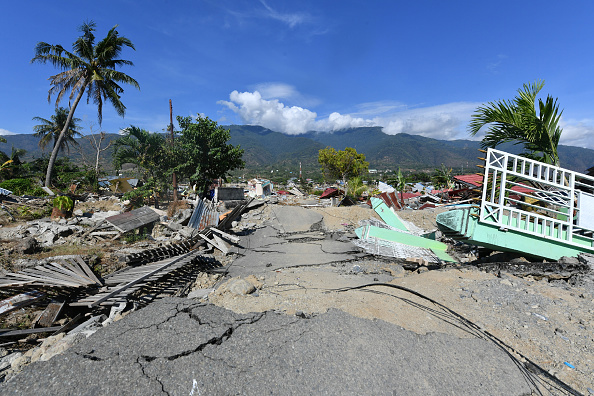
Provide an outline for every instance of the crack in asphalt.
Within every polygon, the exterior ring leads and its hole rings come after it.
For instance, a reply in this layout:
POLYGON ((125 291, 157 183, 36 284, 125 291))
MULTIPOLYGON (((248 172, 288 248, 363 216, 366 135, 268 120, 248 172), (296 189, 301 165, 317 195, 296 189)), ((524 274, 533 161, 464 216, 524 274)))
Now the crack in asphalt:
POLYGON ((170 356, 162 357, 142 356, 142 358, 149 362, 154 360, 160 358, 172 361, 182 357, 190 355, 197 352, 200 352, 210 345, 220 345, 225 341, 229 339, 238 328, 244 325, 254 324, 265 316, 264 313, 260 313, 250 318, 241 319, 233 323, 213 326, 213 324, 208 322, 202 322, 197 316, 189 314, 189 317, 194 320, 198 321, 200 325, 209 325, 211 328, 216 326, 218 327, 228 325, 227 329, 219 336, 215 336, 197 346, 196 348, 184 351, 170 356))
POLYGON ((148 363, 149 361, 150 360, 146 360, 145 357, 141 356, 137 358, 136 363, 140 366, 142 374, 147 378, 150 380, 156 381, 160 386, 163 393, 169 396, 171 394, 170 393, 166 391, 163 383, 156 377, 154 377, 154 378, 149 375, 145 371, 144 365, 141 363, 141 359, 145 359, 148 363))

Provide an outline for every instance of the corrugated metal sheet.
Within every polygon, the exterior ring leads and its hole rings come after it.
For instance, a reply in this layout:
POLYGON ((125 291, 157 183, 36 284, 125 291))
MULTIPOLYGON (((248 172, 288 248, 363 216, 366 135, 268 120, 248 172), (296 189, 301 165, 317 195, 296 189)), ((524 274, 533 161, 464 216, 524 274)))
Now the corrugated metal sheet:
POLYGON ((204 229, 209 226, 217 226, 219 219, 219 213, 211 202, 205 199, 204 199, 197 202, 197 205, 189 221, 188 226, 200 231, 204 229))

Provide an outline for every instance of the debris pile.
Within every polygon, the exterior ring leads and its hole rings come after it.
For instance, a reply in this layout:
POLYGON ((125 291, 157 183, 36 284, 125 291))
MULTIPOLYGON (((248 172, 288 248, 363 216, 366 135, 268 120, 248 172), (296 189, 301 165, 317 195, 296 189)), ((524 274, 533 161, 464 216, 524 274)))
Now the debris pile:
MULTIPOLYGON (((238 239, 228 231, 234 221, 245 211, 252 200, 237 202, 232 210, 220 213, 223 203, 217 205, 207 200, 196 200, 195 208, 184 209, 170 218, 147 206, 125 212, 125 204, 114 197, 100 198, 88 197, 86 201, 80 202, 72 218, 56 221, 46 218, 35 220, 13 227, 0 227, 0 239, 7 242, 4 255, 16 253, 31 257, 11 260, 8 268, 0 272, 0 316, 13 315, 14 319, 3 324, 8 327, 0 330, 0 345, 6 348, 14 347, 15 352, 0 358, 0 378, 11 376, 27 364, 39 360, 46 360, 66 349, 82 334, 87 336, 99 328, 119 319, 126 313, 164 296, 184 295, 195 290, 198 275, 222 265, 211 252, 224 256, 238 239), (104 258, 115 262, 97 266, 97 257, 73 255, 36 258, 49 249, 54 249, 58 246, 88 246, 103 242, 116 245, 102 245, 110 248, 127 243, 125 235, 136 235, 153 242, 140 242, 129 248, 118 249, 104 258), (48 335, 40 345, 25 352, 21 351, 24 345, 34 346, 38 337, 48 335), (19 321, 24 314, 25 329, 19 321), (120 209, 105 211, 106 206, 120 209), (106 265, 116 272, 106 271, 106 265)), ((24 200, 18 197, 8 196, 16 202, 24 200)))

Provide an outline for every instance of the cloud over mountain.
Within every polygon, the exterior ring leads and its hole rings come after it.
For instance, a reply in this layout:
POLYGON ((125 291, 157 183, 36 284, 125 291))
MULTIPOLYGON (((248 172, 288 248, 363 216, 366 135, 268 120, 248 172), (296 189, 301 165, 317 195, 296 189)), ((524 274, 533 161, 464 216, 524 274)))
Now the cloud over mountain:
POLYGON ((387 134, 407 133, 442 139, 453 139, 468 138, 465 128, 472 112, 477 107, 476 103, 455 103, 423 108, 407 109, 405 105, 382 102, 362 104, 360 113, 344 114, 333 112, 326 118, 319 118, 316 112, 300 106, 287 106, 278 99, 306 101, 291 85, 279 84, 262 84, 253 92, 231 92, 229 101, 219 101, 218 103, 226 106, 238 115, 243 123, 262 126, 269 129, 291 135, 301 134, 311 131, 330 132, 350 128, 369 126, 382 126, 387 134))

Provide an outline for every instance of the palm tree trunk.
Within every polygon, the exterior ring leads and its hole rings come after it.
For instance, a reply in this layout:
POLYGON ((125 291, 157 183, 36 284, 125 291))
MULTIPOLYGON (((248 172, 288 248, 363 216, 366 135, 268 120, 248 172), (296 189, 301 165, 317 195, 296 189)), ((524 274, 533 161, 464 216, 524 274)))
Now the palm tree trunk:
POLYGON ((51 155, 49 161, 44 185, 49 188, 51 183, 51 177, 53 169, 57 156, 61 144, 68 129, 74 114, 76 108, 83 95, 88 83, 87 81, 81 88, 73 104, 70 109, 66 122, 62 130, 54 147, 51 155))

